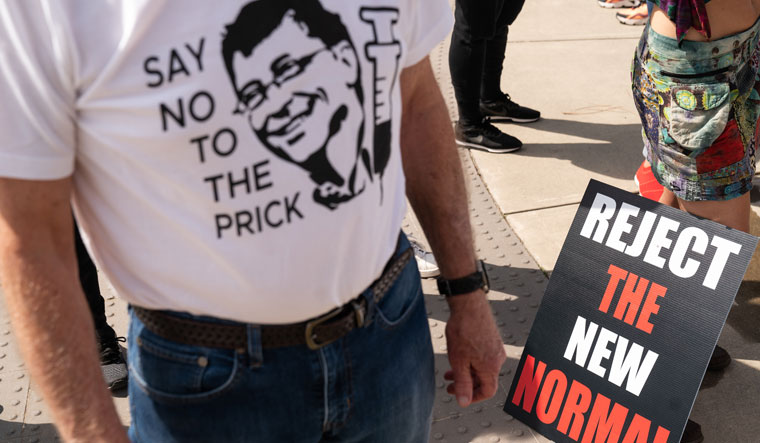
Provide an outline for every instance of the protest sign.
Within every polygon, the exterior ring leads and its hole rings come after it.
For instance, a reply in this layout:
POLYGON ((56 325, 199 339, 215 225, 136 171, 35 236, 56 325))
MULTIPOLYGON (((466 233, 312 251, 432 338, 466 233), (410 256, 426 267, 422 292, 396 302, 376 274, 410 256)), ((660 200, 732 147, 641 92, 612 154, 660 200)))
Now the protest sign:
POLYGON ((586 191, 558 259, 528 339, 503 409, 554 441, 646 443, 679 442, 708 363, 756 245, 757 238, 592 180, 586 191))

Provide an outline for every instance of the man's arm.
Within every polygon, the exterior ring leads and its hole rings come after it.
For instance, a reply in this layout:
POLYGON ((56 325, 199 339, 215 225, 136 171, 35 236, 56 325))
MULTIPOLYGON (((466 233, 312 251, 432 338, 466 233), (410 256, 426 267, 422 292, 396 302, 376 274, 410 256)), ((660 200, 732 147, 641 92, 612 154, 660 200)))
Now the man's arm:
POLYGON ((93 323, 79 281, 74 249, 72 217, 69 202, 72 181, 68 178, 54 181, 31 181, 0 178, 0 275, 7 305, 20 346, 33 378, 51 409, 58 429, 66 442, 128 442, 127 438, 104 383, 97 356, 93 323))
MULTIPOLYGON (((401 145, 404 169, 407 182, 407 195, 429 241, 444 278, 450 279, 461 278, 476 271, 476 261, 470 224, 466 189, 460 160, 454 142, 452 126, 428 59, 404 70, 401 75, 403 106, 401 133, 401 145)), ((454 383, 447 388, 449 393, 455 394, 461 407, 492 397, 498 388, 498 374, 506 355, 486 297, 481 289, 472 293, 449 297, 450 315, 446 328, 448 354, 452 369, 444 377, 454 383)))

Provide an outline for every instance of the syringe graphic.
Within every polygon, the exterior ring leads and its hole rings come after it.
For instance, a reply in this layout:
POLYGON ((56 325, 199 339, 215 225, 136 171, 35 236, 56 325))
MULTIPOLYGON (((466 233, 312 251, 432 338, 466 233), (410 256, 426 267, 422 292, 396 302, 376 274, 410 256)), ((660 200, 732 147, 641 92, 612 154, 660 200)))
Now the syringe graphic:
POLYGON ((392 108, 391 103, 393 87, 395 83, 401 54, 401 44, 394 36, 393 31, 399 17, 399 9, 391 8, 362 8, 359 15, 363 21, 371 24, 374 32, 375 40, 365 45, 365 53, 367 58, 373 62, 373 84, 374 122, 373 173, 382 176, 389 161, 391 150, 392 108))

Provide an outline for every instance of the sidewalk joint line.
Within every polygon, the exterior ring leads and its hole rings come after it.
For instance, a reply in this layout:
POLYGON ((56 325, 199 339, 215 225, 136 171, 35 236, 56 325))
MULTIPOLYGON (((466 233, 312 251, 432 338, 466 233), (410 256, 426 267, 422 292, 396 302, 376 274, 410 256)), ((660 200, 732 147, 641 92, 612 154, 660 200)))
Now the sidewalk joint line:
POLYGON ((541 43, 564 42, 576 42, 599 41, 626 40, 633 40, 638 41, 640 38, 640 36, 636 37, 611 37, 589 38, 586 37, 582 38, 552 39, 542 40, 510 40, 508 44, 527 43, 541 43))
POLYGON ((564 203, 548 206, 537 208, 527 209, 510 212, 503 213, 504 217, 511 215, 521 214, 529 212, 539 211, 541 210, 558 208, 580 204, 580 201, 574 201, 576 202, 564 203))

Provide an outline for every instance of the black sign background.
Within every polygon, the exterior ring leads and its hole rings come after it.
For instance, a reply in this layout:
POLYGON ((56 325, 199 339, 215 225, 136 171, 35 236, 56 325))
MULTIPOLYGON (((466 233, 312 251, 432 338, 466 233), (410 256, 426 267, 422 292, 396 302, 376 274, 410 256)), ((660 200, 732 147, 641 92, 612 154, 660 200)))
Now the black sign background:
MULTIPOLYGON (((561 251, 533 325, 503 410, 555 441, 574 441, 556 429, 560 418, 546 425, 536 417, 537 400, 529 414, 513 402, 516 387, 528 354, 547 365, 544 376, 554 369, 560 369, 567 377, 567 391, 575 379, 588 387, 594 396, 584 419, 587 419, 598 393, 629 409, 620 439, 621 443, 635 413, 652 421, 647 442, 652 442, 658 425, 671 431, 667 442, 679 442, 708 363, 757 242, 755 237, 691 215, 596 181, 591 180, 561 251), (670 250, 663 249, 659 256, 668 258, 679 232, 687 226, 695 226, 707 233, 709 240, 715 235, 742 245, 739 254, 730 256, 715 290, 702 285, 715 248, 708 246, 705 256, 690 251, 686 256, 702 262, 696 275, 690 278, 680 278, 671 273, 667 264, 662 269, 645 262, 642 257, 632 257, 579 234, 597 193, 611 197, 617 204, 615 217, 624 201, 641 209, 639 214, 627 220, 634 228, 620 239, 628 245, 632 242, 645 211, 656 213, 681 223, 679 229, 667 235, 673 242, 670 250), (577 319, 579 315, 643 347, 660 354, 641 393, 637 396, 618 386, 563 357, 577 319), (611 264, 666 287, 666 295, 656 300, 661 309, 649 319, 654 326, 651 335, 613 317, 617 296, 606 314, 598 309, 610 279, 608 271, 611 264)), ((601 362, 609 375, 610 358, 601 362)), ((585 420, 579 441, 587 429, 585 420)), ((615 342, 608 345, 614 356, 615 342)), ((655 229, 653 228, 647 241, 647 247, 655 229)), ((618 294, 624 282, 620 281, 618 294)))

